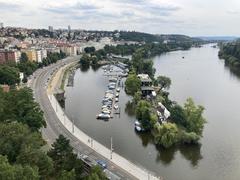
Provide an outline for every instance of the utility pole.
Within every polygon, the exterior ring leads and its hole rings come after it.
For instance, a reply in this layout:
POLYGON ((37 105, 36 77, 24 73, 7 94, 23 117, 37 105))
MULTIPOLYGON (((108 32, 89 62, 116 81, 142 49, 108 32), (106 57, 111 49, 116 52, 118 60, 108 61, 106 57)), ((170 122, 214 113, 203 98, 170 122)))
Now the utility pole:
POLYGON ((72 133, 74 133, 74 119, 72 117, 72 133))
POLYGON ((111 144, 110 155, 110 159, 112 159, 113 147, 113 141, 111 136, 111 144))
POLYGON ((65 126, 65 112, 63 111, 64 124, 65 126))

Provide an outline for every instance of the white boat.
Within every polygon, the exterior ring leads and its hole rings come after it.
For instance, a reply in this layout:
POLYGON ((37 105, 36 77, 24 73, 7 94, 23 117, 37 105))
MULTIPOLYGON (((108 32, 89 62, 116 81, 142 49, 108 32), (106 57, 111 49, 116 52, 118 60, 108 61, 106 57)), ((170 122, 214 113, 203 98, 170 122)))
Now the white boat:
POLYGON ((120 88, 117 88, 116 91, 119 92, 120 92, 120 88))
POLYGON ((120 107, 116 104, 114 106, 115 111, 116 110, 120 107))
POLYGON ((118 102, 119 100, 119 98, 115 98, 115 102, 118 102))
POLYGON ((141 126, 141 123, 140 122, 136 120, 135 123, 134 121, 135 126, 141 126))
POLYGON ((141 130, 143 129, 139 126, 135 126, 135 130, 139 132, 143 131, 141 130))
POLYGON ((101 113, 97 115, 97 119, 109 119, 110 117, 110 115, 108 114, 101 113))
POLYGON ((119 97, 119 93, 115 93, 117 94, 114 96, 119 97))
POLYGON ((105 114, 110 114, 112 112, 110 110, 106 109, 102 110, 102 113, 105 114))

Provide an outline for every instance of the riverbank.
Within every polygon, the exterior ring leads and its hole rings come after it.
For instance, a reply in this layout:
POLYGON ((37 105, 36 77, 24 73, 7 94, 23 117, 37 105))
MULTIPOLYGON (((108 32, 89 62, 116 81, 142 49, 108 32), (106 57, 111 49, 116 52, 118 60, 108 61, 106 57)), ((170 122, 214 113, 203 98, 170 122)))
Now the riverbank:
POLYGON ((154 180, 155 179, 161 179, 163 178, 159 177, 153 175, 146 170, 137 166, 113 151, 111 155, 111 150, 109 149, 105 146, 99 143, 94 139, 90 137, 83 132, 77 127, 75 125, 74 120, 73 118, 73 122, 68 118, 53 95, 54 90, 59 87, 63 76, 64 71, 66 64, 65 66, 58 69, 53 75, 52 80, 50 80, 48 87, 48 98, 58 118, 64 127, 70 132, 77 138, 83 142, 83 143, 94 151, 100 154, 104 157, 110 162, 113 163, 132 175, 134 177, 138 179, 142 179, 144 180, 149 178, 154 180), (90 143, 90 139, 91 141, 93 143, 90 143))
POLYGON ((134 163, 149 169, 168 180, 199 180, 203 179, 220 180, 237 179, 240 175, 240 166, 237 165, 240 160, 240 146, 235 139, 240 137, 238 125, 240 113, 238 109, 240 86, 240 79, 230 72, 228 68, 224 66, 224 61, 219 60, 218 55, 218 48, 212 48, 211 45, 205 45, 201 48, 192 48, 186 51, 178 51, 165 53, 152 59, 156 70, 156 75, 163 75, 169 77, 172 82, 169 98, 183 105, 188 97, 192 97, 196 104, 201 104, 206 108, 204 115, 208 122, 205 126, 202 137, 199 145, 173 147, 167 150, 154 145, 152 138, 145 134, 139 134, 134 131, 134 122, 136 119, 132 113, 130 107, 124 108, 128 101, 133 100, 121 89, 119 101, 119 107, 122 107, 120 117, 116 116, 108 122, 98 121, 95 115, 99 112, 100 104, 108 83, 108 79, 101 75, 105 72, 100 68, 97 70, 90 68, 86 71, 77 70, 75 74, 74 87, 66 88, 66 102, 65 106, 67 115, 75 117, 75 125, 80 128, 87 134, 95 139, 106 147, 110 147, 110 137, 113 137, 113 145, 115 152, 125 157, 134 163), (87 82, 89 86, 82 86, 87 82), (89 107, 91 107, 91 113, 89 113, 89 107))

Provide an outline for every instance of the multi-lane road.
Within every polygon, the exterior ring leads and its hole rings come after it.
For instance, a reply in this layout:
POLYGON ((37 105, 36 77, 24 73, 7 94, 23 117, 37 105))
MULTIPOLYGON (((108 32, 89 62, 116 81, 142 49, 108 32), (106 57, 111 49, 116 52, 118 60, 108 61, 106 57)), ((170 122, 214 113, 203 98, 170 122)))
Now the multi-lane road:
POLYGON ((105 160, 108 164, 108 174, 112 174, 110 179, 136 179, 132 175, 116 165, 110 162, 110 161, 94 151, 79 140, 68 131, 59 120, 48 98, 47 91, 47 86, 49 82, 55 71, 62 67, 79 59, 79 57, 70 57, 49 66, 37 70, 29 80, 29 85, 33 90, 34 95, 35 99, 40 105, 42 110, 43 110, 45 119, 48 127, 42 129, 42 135, 50 146, 60 134, 62 134, 69 139, 74 149, 77 153, 86 155, 91 161, 101 160, 105 160))

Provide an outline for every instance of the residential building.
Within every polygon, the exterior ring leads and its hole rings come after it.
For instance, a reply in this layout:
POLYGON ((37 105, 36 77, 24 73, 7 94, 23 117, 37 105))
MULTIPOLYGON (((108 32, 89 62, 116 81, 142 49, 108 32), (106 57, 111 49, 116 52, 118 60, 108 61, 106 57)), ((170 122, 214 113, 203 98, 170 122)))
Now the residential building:
POLYGON ((0 51, 0 64, 2 64, 10 62, 15 62, 15 63, 19 62, 21 56, 21 52, 20 51, 12 50, 4 50, 0 51))
POLYGON ((25 52, 27 56, 29 61, 33 62, 37 62, 37 59, 36 50, 25 50, 27 51, 23 51, 25 52))
POLYGON ((4 26, 4 25, 1 21, 0 23, 0 29, 5 27, 4 26))
POLYGON ((42 59, 42 54, 41 50, 36 50, 36 58, 38 63, 41 63, 43 58, 42 59))
POLYGON ((155 95, 154 91, 155 92, 153 87, 152 85, 152 81, 148 74, 138 74, 138 78, 140 79, 141 83, 141 87, 142 95, 145 96, 151 95, 153 96, 155 95))

